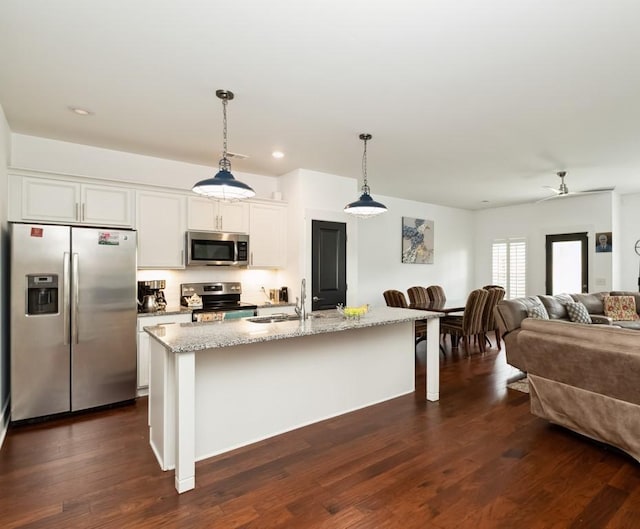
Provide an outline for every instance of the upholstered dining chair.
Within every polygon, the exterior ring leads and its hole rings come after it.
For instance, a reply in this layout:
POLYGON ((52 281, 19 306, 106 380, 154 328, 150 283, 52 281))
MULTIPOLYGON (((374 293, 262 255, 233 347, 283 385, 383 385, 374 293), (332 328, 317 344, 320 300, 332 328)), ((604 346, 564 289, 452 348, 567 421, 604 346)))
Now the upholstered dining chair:
MULTIPOLYGON (((402 291, 390 289, 383 292, 383 296, 388 307, 407 308, 411 308, 407 305, 407 301, 402 291)), ((426 320, 415 320, 415 345, 426 338, 426 320)))
POLYGON ((388 307, 408 308, 408 306, 404 293, 398 290, 389 289, 383 292, 383 296, 388 307))
POLYGON ((483 339, 485 342, 490 344, 488 333, 492 331, 495 333, 496 343, 498 350, 501 350, 500 332, 497 326, 494 314, 494 309, 498 302, 504 298, 505 294, 505 290, 501 287, 482 287, 489 293, 483 313, 483 339))
POLYGON ((431 301, 442 302, 446 301, 446 297, 445 292, 442 286, 436 285, 431 285, 426 288, 429 297, 431 301))
POLYGON ((423 307, 427 305, 430 301, 426 288, 421 286, 412 286, 407 291, 409 299, 409 308, 423 307))
POLYGON ((485 353, 485 347, 483 329, 483 318, 484 310, 489 294, 488 290, 480 289, 476 289, 471 292, 468 297, 465 306, 464 312, 462 316, 446 316, 441 319, 440 325, 442 334, 450 334, 452 345, 455 343, 453 337, 455 336, 456 340, 462 339, 467 354, 471 353, 470 347, 473 342, 472 338, 476 338, 480 351, 485 353))

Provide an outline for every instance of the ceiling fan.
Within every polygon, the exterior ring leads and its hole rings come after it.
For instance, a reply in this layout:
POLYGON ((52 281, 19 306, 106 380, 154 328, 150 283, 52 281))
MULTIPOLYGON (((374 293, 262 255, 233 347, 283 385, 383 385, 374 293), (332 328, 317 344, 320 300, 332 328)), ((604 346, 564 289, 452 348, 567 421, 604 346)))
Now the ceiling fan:
POLYGON ((561 181, 559 188, 555 188, 550 186, 542 186, 554 192, 554 194, 550 196, 537 201, 537 202, 541 202, 553 199, 556 199, 569 196, 583 195, 600 193, 609 191, 613 191, 615 187, 598 188, 575 192, 571 192, 565 183, 564 179, 566 175, 566 171, 558 171, 557 174, 561 181))

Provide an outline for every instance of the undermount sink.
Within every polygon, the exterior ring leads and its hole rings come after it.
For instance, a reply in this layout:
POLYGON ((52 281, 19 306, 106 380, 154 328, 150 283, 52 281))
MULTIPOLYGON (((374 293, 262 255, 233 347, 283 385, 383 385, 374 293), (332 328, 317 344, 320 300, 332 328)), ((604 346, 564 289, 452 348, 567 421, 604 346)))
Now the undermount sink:
POLYGON ((274 314, 272 315, 261 316, 248 318, 247 317, 247 321, 254 323, 275 323, 282 322, 299 320, 299 316, 294 314, 274 314))

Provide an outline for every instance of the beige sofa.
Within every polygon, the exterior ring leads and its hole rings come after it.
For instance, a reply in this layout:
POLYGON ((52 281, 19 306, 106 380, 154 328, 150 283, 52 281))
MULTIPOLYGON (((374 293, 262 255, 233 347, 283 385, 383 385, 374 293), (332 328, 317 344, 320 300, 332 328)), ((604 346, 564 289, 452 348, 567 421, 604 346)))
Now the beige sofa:
POLYGON ((544 307, 551 320, 570 321, 564 304, 570 301, 581 302, 586 306, 593 323, 612 325, 640 330, 640 321, 615 321, 604 315, 603 298, 607 295, 634 295, 636 304, 636 310, 640 315, 640 294, 636 292, 613 291, 587 294, 561 294, 553 296, 532 296, 500 301, 494 310, 496 321, 504 342, 507 362, 522 371, 526 371, 517 338, 520 331, 522 321, 528 317, 528 310, 534 307, 544 307))
POLYGON ((559 320, 540 320, 529 318, 523 321, 517 339, 523 366, 528 373, 532 413, 536 415, 593 439, 607 443, 621 449, 640 462, 640 335, 637 331, 613 326, 598 326, 564 322, 559 320))

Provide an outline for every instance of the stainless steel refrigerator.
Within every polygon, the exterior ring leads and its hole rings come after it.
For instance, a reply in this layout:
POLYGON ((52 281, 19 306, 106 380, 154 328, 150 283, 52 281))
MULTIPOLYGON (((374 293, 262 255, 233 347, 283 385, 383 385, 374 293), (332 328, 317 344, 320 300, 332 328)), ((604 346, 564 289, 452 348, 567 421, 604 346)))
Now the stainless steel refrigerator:
POLYGON ((136 232, 130 230, 10 223, 11 262, 10 348, 11 354, 11 420, 15 421, 86 409, 133 399, 136 395, 136 232))

